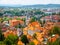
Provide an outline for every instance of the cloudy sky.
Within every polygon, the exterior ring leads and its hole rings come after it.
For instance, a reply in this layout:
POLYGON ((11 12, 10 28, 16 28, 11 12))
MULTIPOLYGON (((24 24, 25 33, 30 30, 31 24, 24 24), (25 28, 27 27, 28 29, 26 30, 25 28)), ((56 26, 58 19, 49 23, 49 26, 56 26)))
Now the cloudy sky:
POLYGON ((3 4, 9 5, 13 4, 14 5, 19 4, 24 5, 28 5, 41 4, 60 4, 60 0, 0 0, 0 5, 3 4))

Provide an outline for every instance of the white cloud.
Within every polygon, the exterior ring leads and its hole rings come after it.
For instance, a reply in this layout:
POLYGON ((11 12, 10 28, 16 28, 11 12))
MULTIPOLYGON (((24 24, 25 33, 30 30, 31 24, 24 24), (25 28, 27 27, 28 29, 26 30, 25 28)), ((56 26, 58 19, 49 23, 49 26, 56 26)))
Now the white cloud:
POLYGON ((0 0, 0 4, 20 4, 25 5, 29 5, 32 4, 30 5, 35 4, 51 4, 49 3, 56 4, 60 4, 60 0, 0 0))

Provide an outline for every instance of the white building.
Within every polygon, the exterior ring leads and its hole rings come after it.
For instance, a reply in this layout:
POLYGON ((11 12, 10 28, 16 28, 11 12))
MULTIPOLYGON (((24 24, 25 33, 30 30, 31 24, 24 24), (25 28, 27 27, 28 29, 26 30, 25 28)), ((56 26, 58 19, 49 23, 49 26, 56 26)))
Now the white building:
POLYGON ((23 31, 19 28, 17 28, 17 33, 18 37, 22 35, 23 31))

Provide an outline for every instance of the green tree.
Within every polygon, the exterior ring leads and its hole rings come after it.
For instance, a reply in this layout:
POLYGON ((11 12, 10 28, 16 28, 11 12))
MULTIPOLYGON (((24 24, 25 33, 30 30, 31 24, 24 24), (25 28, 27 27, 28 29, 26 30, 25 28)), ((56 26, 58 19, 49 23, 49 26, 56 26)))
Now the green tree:
POLYGON ((59 15, 60 15, 60 12, 56 13, 59 15))
POLYGON ((12 45, 13 44, 12 41, 7 38, 6 38, 4 42, 6 45, 12 45))
POLYGON ((42 24, 42 22, 39 18, 38 22, 41 24, 42 24))
POLYGON ((21 19, 25 22, 26 20, 26 18, 21 19))
POLYGON ((59 34, 60 36, 60 28, 58 26, 54 26, 53 31, 54 34, 59 34))
POLYGON ((43 24, 45 24, 45 20, 43 20, 43 24))
POLYGON ((29 42, 26 35, 22 35, 21 40, 25 45, 28 43, 29 43, 29 42))
POLYGON ((54 26, 49 32, 48 34, 51 36, 54 34, 59 34, 60 36, 60 28, 58 26, 54 26))
POLYGON ((45 20, 41 21, 40 19, 39 22, 41 25, 43 27, 45 23, 45 20))
POLYGON ((24 25, 18 24, 18 25, 14 27, 16 28, 24 28, 24 25))
POLYGON ((37 12, 36 10, 34 14, 36 15, 40 14, 44 14, 44 12, 37 10, 37 12))
POLYGON ((36 17, 32 17, 30 23, 33 22, 34 22, 38 19, 36 17))
POLYGON ((3 13, 0 13, 0 16, 3 16, 3 13))
POLYGON ((45 22, 45 20, 43 20, 41 24, 42 28, 44 26, 45 22))
POLYGON ((26 25, 26 18, 23 18, 22 21, 24 21, 24 26, 23 27, 27 26, 26 25))
POLYGON ((29 45, 35 45, 34 42, 30 42, 29 45))
POLYGON ((16 35, 11 34, 9 35, 8 36, 5 40, 6 41, 4 41, 6 45, 12 44, 10 45, 15 44, 17 44, 18 38, 18 36, 16 35))
POLYGON ((20 18, 16 18, 18 20, 22 20, 20 18))
POLYGON ((33 36, 36 40, 36 33, 34 33, 33 36))
POLYGON ((2 31, 0 27, 0 41, 3 41, 5 38, 3 34, 2 35, 2 31))
POLYGON ((25 13, 25 11, 23 10, 19 11, 22 13, 25 13))
POLYGON ((56 13, 52 13, 52 15, 56 15, 56 13))
POLYGON ((47 45, 60 45, 60 38, 57 38, 56 41, 52 42, 49 42, 48 40, 47 45))
POLYGON ((1 24, 3 21, 3 19, 1 17, 0 20, 1 24))

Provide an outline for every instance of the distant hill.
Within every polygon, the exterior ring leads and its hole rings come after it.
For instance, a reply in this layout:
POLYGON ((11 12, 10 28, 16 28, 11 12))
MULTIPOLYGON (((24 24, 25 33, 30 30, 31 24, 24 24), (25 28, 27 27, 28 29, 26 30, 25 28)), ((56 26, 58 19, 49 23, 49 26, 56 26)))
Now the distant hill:
POLYGON ((37 4, 35 5, 0 5, 0 9, 2 6, 2 8, 9 7, 15 7, 26 8, 60 8, 60 4, 49 4, 45 5, 41 4, 37 4))
POLYGON ((28 8, 26 7, 31 8, 60 8, 60 4, 54 4, 42 5, 38 4, 36 5, 29 5, 23 6, 21 7, 28 8))

